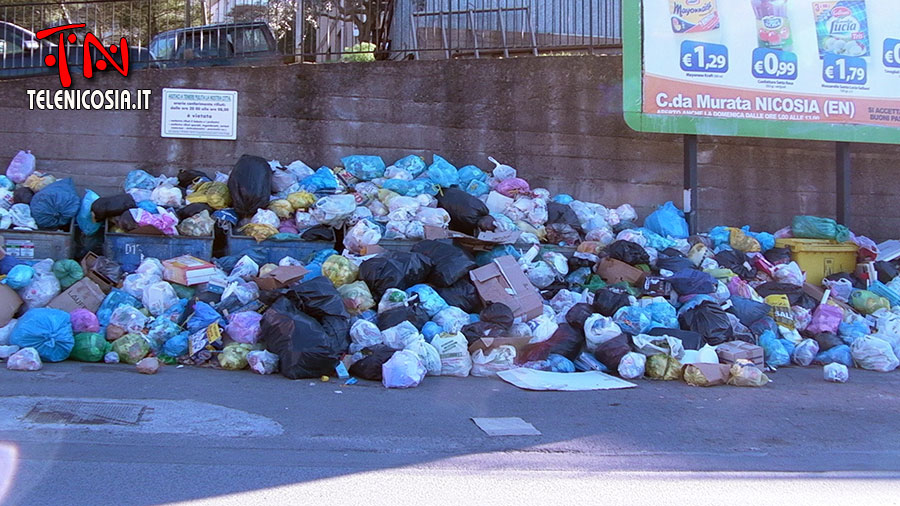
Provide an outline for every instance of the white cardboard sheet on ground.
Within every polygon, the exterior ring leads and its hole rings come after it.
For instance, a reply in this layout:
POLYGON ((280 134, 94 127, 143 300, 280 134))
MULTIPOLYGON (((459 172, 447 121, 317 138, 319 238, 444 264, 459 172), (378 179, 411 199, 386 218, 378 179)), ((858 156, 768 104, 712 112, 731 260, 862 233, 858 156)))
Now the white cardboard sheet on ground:
POLYGON ((489 436, 538 436, 543 435, 533 425, 517 417, 503 417, 495 418, 471 417, 472 421, 483 431, 489 436))
POLYGON ((604 390, 632 388, 638 385, 598 371, 594 371, 571 373, 560 373, 536 370, 525 368, 517 368, 499 372, 498 376, 505 381, 523 389, 530 390, 577 391, 604 390))

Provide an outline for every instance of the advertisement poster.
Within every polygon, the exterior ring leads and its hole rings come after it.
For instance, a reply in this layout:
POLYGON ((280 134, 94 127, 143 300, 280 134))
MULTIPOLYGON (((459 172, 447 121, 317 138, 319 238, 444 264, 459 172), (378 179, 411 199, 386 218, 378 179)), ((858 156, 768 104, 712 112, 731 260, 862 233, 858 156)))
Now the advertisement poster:
MULTIPOLYGON (((727 135, 747 135, 835 140, 869 140, 873 142, 900 142, 900 13, 895 0, 643 0, 639 8, 638 30, 626 31, 626 53, 636 45, 628 33, 640 36, 641 57, 640 110, 628 110, 636 104, 626 96, 626 118, 636 112, 645 117, 640 130, 727 135), (691 118, 698 127, 709 126, 711 131, 689 132, 686 124, 673 118, 691 118)), ((626 74, 637 67, 626 63, 626 74)))

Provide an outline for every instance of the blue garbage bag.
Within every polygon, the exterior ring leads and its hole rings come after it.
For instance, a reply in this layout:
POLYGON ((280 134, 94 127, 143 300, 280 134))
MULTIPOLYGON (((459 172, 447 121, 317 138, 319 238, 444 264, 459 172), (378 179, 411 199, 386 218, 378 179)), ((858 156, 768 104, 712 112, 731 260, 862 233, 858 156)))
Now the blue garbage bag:
POLYGON ((854 321, 850 323, 844 322, 840 322, 838 329, 838 335, 845 344, 852 345, 856 340, 869 334, 870 331, 868 325, 862 321, 854 321))
POLYGON ((772 367, 782 367, 790 364, 790 354, 772 331, 765 331, 759 338, 759 344, 764 350, 765 363, 772 367))
POLYGON ((233 208, 228 208, 215 211, 212 216, 217 222, 231 224, 229 225, 235 226, 239 223, 239 219, 236 212, 233 208))
POLYGON ((675 329, 680 327, 676 310, 672 305, 666 302, 655 302, 644 307, 649 312, 651 319, 651 328, 664 328, 675 329))
POLYGON ((299 184, 305 190, 312 193, 327 191, 332 191, 338 189, 338 183, 337 178, 330 168, 324 166, 317 169, 315 173, 301 180, 299 184))
POLYGON ((267 253, 264 247, 258 246, 253 248, 242 250, 237 254, 219 258, 215 260, 215 264, 221 269, 226 272, 231 272, 234 268, 239 260, 244 256, 250 257, 253 261, 259 265, 264 265, 267 261, 267 253))
POLYGON ((157 182, 155 178, 143 170, 131 170, 126 176, 124 187, 126 192, 132 189, 154 190, 157 186, 157 182))
POLYGON ((842 364, 848 367, 853 367, 853 362, 851 348, 847 345, 840 345, 831 348, 828 350, 820 352, 815 358, 813 363, 819 365, 826 365, 832 363, 837 363, 842 364))
POLYGON ((739 296, 732 296, 730 299, 732 306, 728 311, 737 316, 741 323, 747 326, 751 325, 768 315, 771 309, 769 305, 739 296))
POLYGON ((91 209, 93 202, 99 199, 99 195, 88 188, 81 202, 80 208, 76 220, 78 226, 84 235, 91 236, 96 234, 100 231, 102 224, 94 221, 92 216, 91 209))
POLYGON ((12 191, 15 189, 15 183, 5 175, 0 175, 0 188, 6 189, 12 191))
POLYGON ((424 159, 417 155, 409 155, 396 161, 393 165, 398 168, 405 170, 414 178, 415 178, 422 174, 426 169, 426 165, 424 159))
POLYGON ((326 249, 318 252, 314 255, 310 263, 318 264, 320 265, 324 263, 328 258, 335 255, 340 255, 337 251, 333 249, 326 249))
POLYGON ((0 261, 0 274, 4 275, 8 275, 15 266, 23 264, 22 262, 15 257, 9 255, 5 255, 0 261))
POLYGON ((428 177, 436 184, 444 188, 459 185, 459 178, 458 169, 439 155, 434 155, 434 161, 427 171, 428 177))
POLYGON ((143 200, 136 203, 137 208, 141 209, 149 213, 154 214, 159 214, 158 206, 153 201, 149 200, 143 200))
POLYGON ((430 344, 434 337, 435 336, 443 331, 442 327, 433 321, 428 321, 430 322, 426 322, 421 331, 421 332, 425 339, 430 344))
POLYGON ((548 355, 546 360, 549 364, 552 372, 571 373, 575 372, 575 366, 573 362, 564 356, 555 353, 548 355))
POLYGON ((410 181, 395 179, 388 179, 383 184, 383 188, 394 192, 404 196, 414 197, 423 194, 435 195, 437 191, 434 187, 435 185, 430 179, 417 179, 410 181))
POLYGON ((750 226, 743 226, 741 229, 744 234, 755 239, 759 242, 762 252, 765 252, 775 247, 775 238, 773 234, 766 232, 753 232, 750 230, 750 226))
POLYGON ((155 353, 159 353, 162 348, 168 340, 180 333, 181 329, 175 322, 163 316, 158 316, 151 324, 146 336, 151 348, 155 353))
POLYGON ((722 246, 730 246, 730 237, 731 231, 723 226, 717 226, 710 230, 709 234, 709 238, 712 240, 714 249, 718 248, 722 246))
POLYGON ((465 184, 464 190, 472 196, 479 197, 486 194, 490 192, 490 186, 486 182, 479 180, 472 180, 466 186, 465 184))
POLYGON ((556 203, 567 205, 574 201, 574 199, 571 195, 565 194, 559 194, 554 196, 552 200, 556 203))
POLYGON ((9 272, 6 278, 2 282, 14 290, 19 290, 28 286, 31 282, 35 273, 33 268, 24 264, 17 264, 9 272))
POLYGON ((476 264, 479 266, 483 266, 491 263, 495 259, 504 256, 512 256, 517 260, 520 258, 521 254, 513 245, 499 245, 487 251, 479 252, 475 257, 476 264))
POLYGON ((467 187, 471 182, 476 181, 486 182, 488 175, 475 165, 468 165, 459 169, 458 174, 459 183, 460 187, 467 187))
MULTIPOLYGON (((670 248, 675 247, 677 244, 675 240, 663 236, 645 227, 642 227, 635 230, 642 234, 647 241, 647 246, 651 247, 660 251, 670 248)), ((584 225, 584 229, 588 230, 605 226, 605 222, 603 222, 602 218, 595 218, 584 225)))
POLYGON ((188 299, 179 299, 179 301, 174 304, 164 311, 161 316, 169 319, 174 322, 180 322, 185 315, 189 301, 188 299))
POLYGON ((796 346, 793 342, 783 338, 779 338, 778 340, 782 345, 789 356, 793 357, 796 346))
POLYGON ((617 310, 613 316, 613 321, 618 324, 622 331, 632 335, 644 334, 652 328, 653 321, 649 310, 636 306, 624 306, 617 310))
POLYGON ((68 225, 79 212, 81 205, 81 201, 78 196, 72 179, 68 178, 54 182, 34 195, 30 204, 32 216, 39 228, 44 230, 57 229, 68 225))
POLYGON ((105 298, 96 314, 100 325, 100 334, 105 336, 105 330, 108 324, 112 314, 118 306, 125 305, 140 309, 142 305, 141 301, 129 294, 121 290, 113 288, 105 298))
POLYGON ((36 349, 41 359, 48 362, 59 362, 65 360, 69 355, 74 345, 74 338, 69 314, 61 310, 46 308, 36 308, 28 311, 19 320, 10 337, 10 344, 22 347, 32 347, 36 349))
POLYGON ((306 266, 306 268, 309 272, 302 278, 301 282, 306 282, 316 278, 322 276, 322 265, 319 263, 312 263, 306 266))
POLYGON ((811 216, 795 216, 792 221, 791 227, 793 236, 797 238, 824 239, 835 240, 839 242, 844 242, 850 240, 850 232, 848 228, 839 224, 834 219, 811 216))
POLYGON ((188 354, 189 338, 189 333, 185 331, 178 334, 166 341, 162 348, 162 354, 171 357, 176 358, 180 356, 188 354))
POLYGON ((211 306, 207 303, 202 301, 197 301, 194 305, 194 312, 187 320, 186 325, 188 332, 192 334, 207 327, 212 324, 217 322, 224 327, 227 323, 221 315, 211 306))
POLYGON ((673 289, 680 295, 703 294, 715 293, 718 282, 712 275, 704 272, 692 269, 684 269, 667 278, 673 289))
POLYGON ((380 156, 360 155, 351 155, 341 159, 342 166, 352 175, 360 180, 367 181, 378 178, 383 177, 386 167, 384 162, 380 156))
POLYGON ((672 201, 668 201, 644 219, 644 227, 664 237, 670 237, 678 239, 686 239, 689 235, 688 225, 685 219, 683 211, 677 208, 672 201))
POLYGON ((438 312, 450 306, 431 286, 423 284, 417 284, 406 290, 407 296, 418 295, 419 306, 426 311, 429 318, 434 317, 438 312))

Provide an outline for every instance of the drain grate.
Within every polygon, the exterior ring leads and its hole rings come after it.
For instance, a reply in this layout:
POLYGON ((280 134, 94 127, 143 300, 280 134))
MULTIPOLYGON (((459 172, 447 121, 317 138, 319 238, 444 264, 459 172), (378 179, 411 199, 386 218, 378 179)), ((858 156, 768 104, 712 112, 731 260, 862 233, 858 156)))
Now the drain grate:
POLYGON ((147 407, 139 404, 67 401, 45 402, 41 400, 25 415, 25 420, 33 423, 48 424, 104 425, 138 425, 147 407))

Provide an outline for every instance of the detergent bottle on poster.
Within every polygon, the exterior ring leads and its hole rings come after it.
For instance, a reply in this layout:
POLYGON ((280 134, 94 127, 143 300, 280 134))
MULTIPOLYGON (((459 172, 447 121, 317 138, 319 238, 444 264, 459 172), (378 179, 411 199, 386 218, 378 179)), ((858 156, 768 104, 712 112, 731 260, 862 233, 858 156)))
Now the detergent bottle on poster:
POLYGON ((792 51, 793 43, 790 22, 787 16, 787 0, 750 0, 756 16, 758 40, 759 47, 777 50, 792 51))

